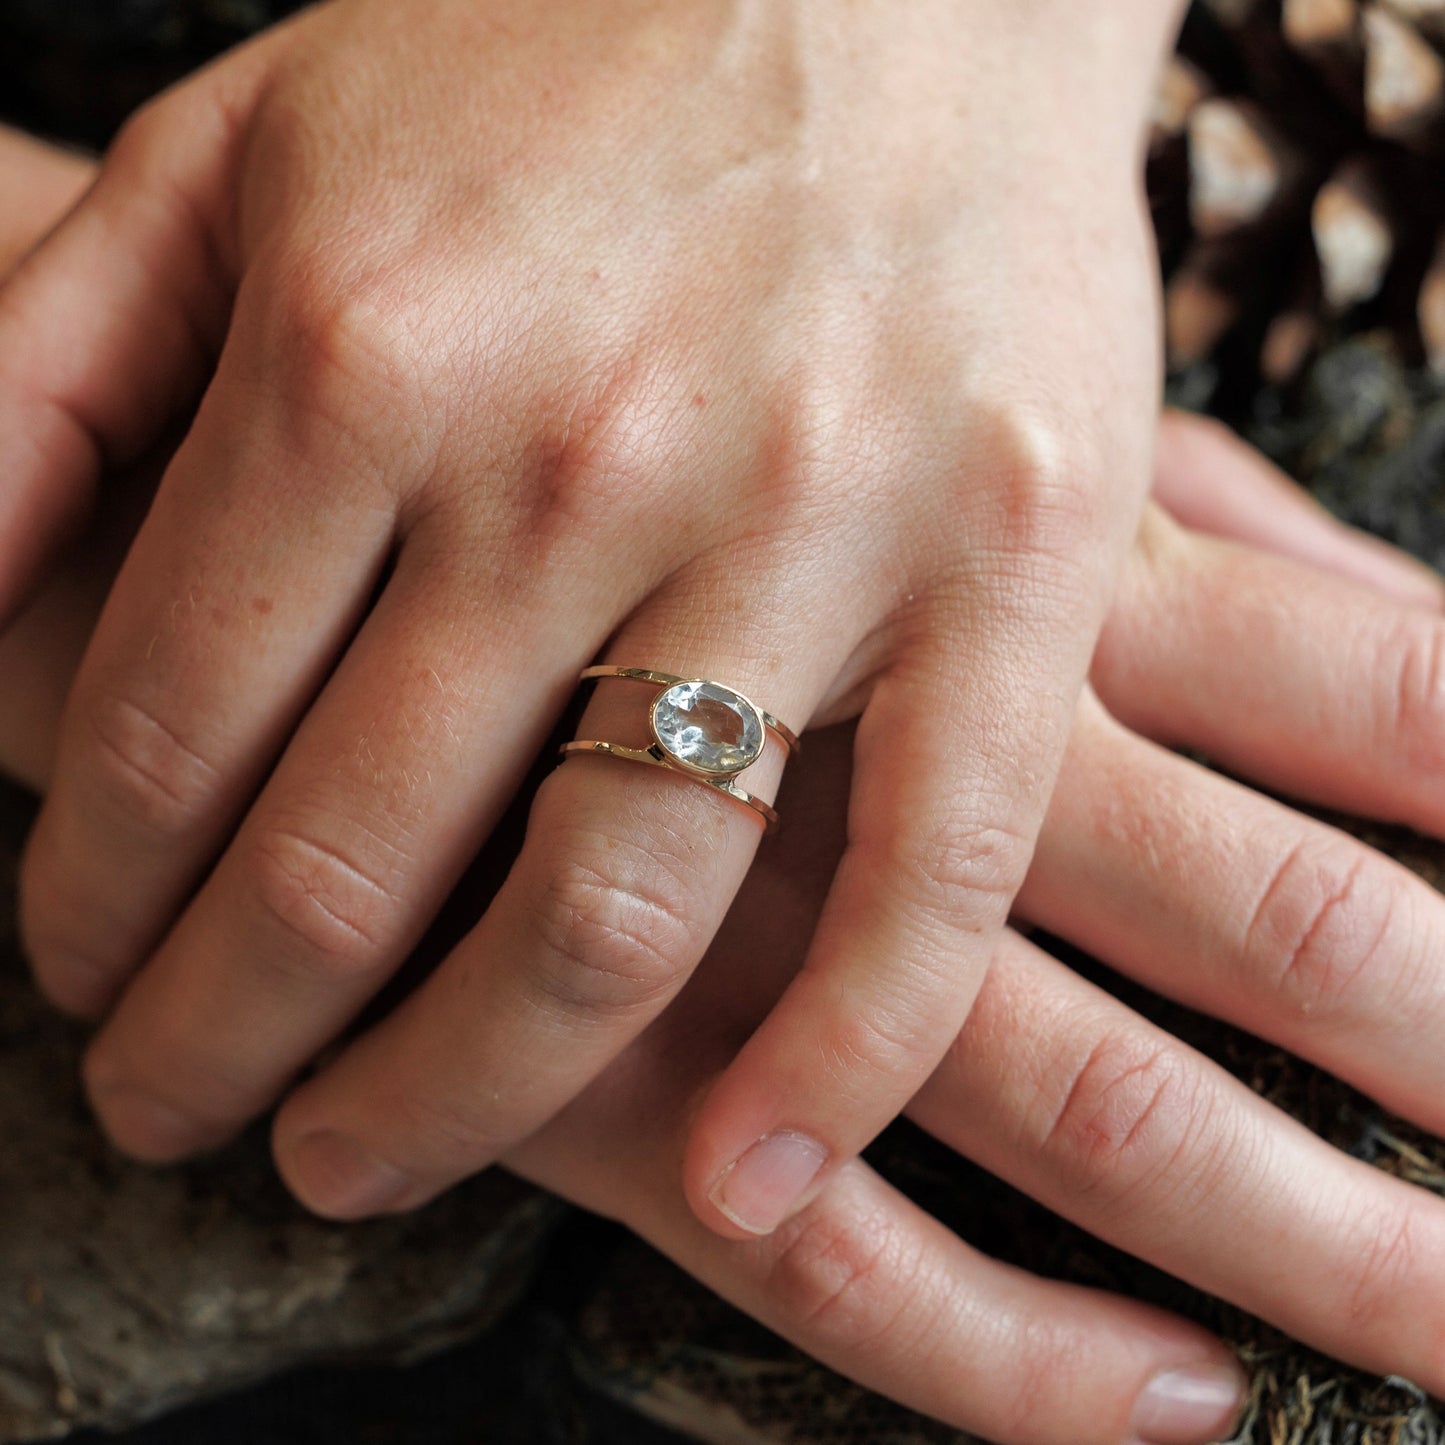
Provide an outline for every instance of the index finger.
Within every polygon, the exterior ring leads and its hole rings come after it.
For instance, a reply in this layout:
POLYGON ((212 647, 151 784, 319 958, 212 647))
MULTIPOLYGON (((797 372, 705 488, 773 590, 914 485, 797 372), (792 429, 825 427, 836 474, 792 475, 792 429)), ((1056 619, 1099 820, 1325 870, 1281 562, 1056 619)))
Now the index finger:
POLYGON ((908 1110, 914 1121, 988 1170, 1106 1241, 1279 1327, 1328 1354, 1378 1373, 1402 1375, 1437 1394, 1445 1385, 1445 1202, 1337 1150, 1216 1064, 1030 944, 1010 933, 955 1049, 908 1110), (1021 1047, 1024 1040, 1047 1040, 1047 1047, 1021 1047))
POLYGON ((601 1195, 622 1202, 621 1217, 706 1285, 833 1370, 920 1413, 997 1445, 1200 1445, 1230 1436, 1248 1381, 1232 1353, 1202 1328, 1148 1304, 1075 1284, 1043 1279, 975 1250, 861 1161, 849 1161, 808 1209, 767 1239, 726 1241, 690 1217, 670 1180, 677 1141, 627 1150, 597 1170, 604 1179, 579 1179, 564 1167, 558 1154, 585 1141, 569 1144, 549 1131, 545 1141, 525 1145, 512 1165, 527 1177, 587 1205, 601 1195))

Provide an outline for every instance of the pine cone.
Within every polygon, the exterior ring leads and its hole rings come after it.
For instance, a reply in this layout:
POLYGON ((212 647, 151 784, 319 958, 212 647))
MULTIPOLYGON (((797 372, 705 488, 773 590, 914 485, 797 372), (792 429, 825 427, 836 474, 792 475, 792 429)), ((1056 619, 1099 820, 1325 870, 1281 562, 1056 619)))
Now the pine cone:
POLYGON ((1208 360, 1234 393, 1295 381, 1322 348, 1360 330, 1389 330, 1406 361, 1445 375, 1445 0, 1197 0, 1158 95, 1150 147, 1149 190, 1166 280, 1166 339, 1170 368, 1177 374, 1208 360))

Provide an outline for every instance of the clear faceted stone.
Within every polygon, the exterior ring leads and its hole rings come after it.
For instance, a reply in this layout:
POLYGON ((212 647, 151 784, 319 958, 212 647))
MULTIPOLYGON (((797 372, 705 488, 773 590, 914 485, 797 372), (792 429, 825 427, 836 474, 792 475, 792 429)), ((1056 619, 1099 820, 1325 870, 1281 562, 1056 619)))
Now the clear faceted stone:
POLYGON ((754 762, 762 750, 764 739, 763 723, 756 710, 732 690, 711 682, 686 682, 670 686, 656 701, 653 713, 654 732, 660 746, 675 759, 697 770, 721 774, 739 771, 754 762))

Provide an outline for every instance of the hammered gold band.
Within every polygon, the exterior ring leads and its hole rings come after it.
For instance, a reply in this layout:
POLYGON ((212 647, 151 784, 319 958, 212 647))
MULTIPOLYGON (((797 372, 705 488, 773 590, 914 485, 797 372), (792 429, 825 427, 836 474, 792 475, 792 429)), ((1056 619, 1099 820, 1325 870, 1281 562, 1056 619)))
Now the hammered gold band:
MULTIPOLYGON (((633 748, 604 741, 588 740, 574 740, 561 745, 559 751, 562 756, 584 753, 605 755, 664 768, 673 772, 684 772, 670 761, 656 744, 646 749, 633 748)), ((690 773, 684 773, 694 781, 703 783, 747 806, 763 819, 765 834, 774 831, 780 818, 775 809, 754 794, 749 793, 729 779, 713 779, 690 773)))
POLYGON ((709 679, 685 677, 652 669, 601 665, 583 669, 578 682, 609 678, 646 683, 658 689, 647 716, 653 741, 645 749, 601 740, 578 739, 560 746, 562 758, 585 753, 598 754, 676 771, 741 803, 762 819, 768 832, 778 824, 778 814, 771 806, 739 785, 734 778, 761 757, 768 733, 774 734, 792 755, 801 749, 795 732, 735 689, 709 679))

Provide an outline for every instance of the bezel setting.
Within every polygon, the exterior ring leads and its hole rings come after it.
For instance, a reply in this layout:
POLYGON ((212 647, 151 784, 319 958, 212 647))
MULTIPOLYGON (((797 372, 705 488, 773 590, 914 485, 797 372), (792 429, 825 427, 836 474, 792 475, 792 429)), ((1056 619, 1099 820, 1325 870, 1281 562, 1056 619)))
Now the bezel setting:
POLYGON ((735 776, 757 761, 765 746, 766 728, 762 711, 744 695, 712 680, 693 678, 666 685, 654 698, 649 711, 649 726, 655 746, 664 754, 668 763, 701 777, 717 779, 735 776), (674 708, 684 716, 693 711, 697 702, 732 713, 738 720, 740 735, 736 741, 710 736, 701 722, 680 729, 666 721, 667 708, 674 708), (688 749, 680 744, 679 732, 695 731, 702 734, 688 749))

